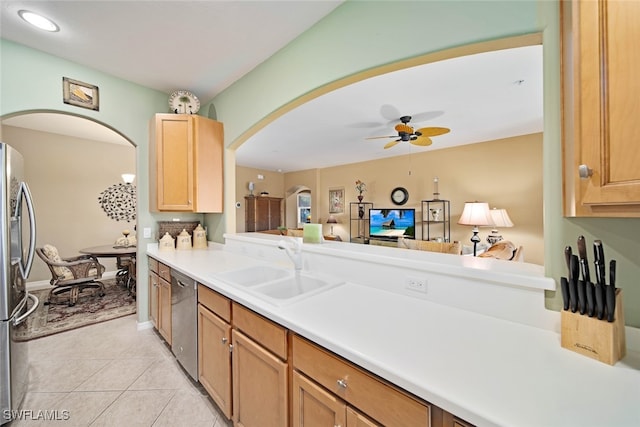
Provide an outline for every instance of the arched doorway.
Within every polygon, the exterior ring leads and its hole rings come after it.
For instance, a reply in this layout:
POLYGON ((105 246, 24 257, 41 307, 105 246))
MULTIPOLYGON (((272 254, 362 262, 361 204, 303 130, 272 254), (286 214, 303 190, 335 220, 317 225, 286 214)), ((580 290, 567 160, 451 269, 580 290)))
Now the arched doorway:
MULTIPOLYGON (((64 112, 48 110, 28 110, 2 117, 2 141, 12 146, 22 154, 25 164, 25 176, 33 196, 38 228, 36 245, 40 247, 47 243, 56 244, 62 256, 76 256, 80 248, 112 243, 127 229, 133 232, 136 224, 135 219, 128 221, 117 221, 109 217, 98 203, 98 198, 105 189, 122 181, 121 175, 125 173, 136 173, 136 146, 130 139, 105 124, 89 118, 64 112)), ((50 275, 45 264, 36 259, 29 281, 30 287, 48 285, 50 275)), ((116 271, 115 261, 103 260, 108 271, 116 271)))

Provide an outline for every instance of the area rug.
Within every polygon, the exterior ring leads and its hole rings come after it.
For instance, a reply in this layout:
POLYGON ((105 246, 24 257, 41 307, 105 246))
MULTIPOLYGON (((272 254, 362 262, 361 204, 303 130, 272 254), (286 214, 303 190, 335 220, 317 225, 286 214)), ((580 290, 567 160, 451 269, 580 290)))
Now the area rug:
POLYGON ((136 301, 127 289, 117 284, 115 279, 101 280, 105 286, 105 295, 101 297, 97 295, 81 297, 74 306, 70 307, 66 304, 54 304, 48 305, 44 304, 47 300, 50 289, 34 291, 30 292, 39 298, 40 304, 37 310, 27 320, 24 327, 18 328, 15 338, 21 341, 31 340, 105 321, 132 314, 136 312, 136 301))

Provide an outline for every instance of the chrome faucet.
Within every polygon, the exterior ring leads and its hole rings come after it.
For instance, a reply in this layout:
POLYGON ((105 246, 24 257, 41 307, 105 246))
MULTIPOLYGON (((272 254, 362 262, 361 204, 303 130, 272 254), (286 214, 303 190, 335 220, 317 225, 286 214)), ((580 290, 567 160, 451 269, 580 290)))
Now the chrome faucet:
POLYGON ((293 261, 295 269, 296 271, 302 270, 303 265, 302 256, 302 238, 291 238, 293 239, 281 240, 278 243, 278 248, 284 250, 291 260, 293 261))

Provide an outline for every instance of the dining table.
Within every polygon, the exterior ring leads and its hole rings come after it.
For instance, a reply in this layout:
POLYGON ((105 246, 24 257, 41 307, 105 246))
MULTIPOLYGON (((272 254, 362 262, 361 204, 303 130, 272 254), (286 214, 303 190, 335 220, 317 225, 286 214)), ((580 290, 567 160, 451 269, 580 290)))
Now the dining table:
POLYGON ((116 265, 118 269, 116 276, 116 282, 128 288, 131 293, 135 294, 136 272, 136 258, 137 246, 120 246, 112 244, 102 245, 84 248, 79 251, 81 253, 91 255, 97 258, 117 258, 116 265))

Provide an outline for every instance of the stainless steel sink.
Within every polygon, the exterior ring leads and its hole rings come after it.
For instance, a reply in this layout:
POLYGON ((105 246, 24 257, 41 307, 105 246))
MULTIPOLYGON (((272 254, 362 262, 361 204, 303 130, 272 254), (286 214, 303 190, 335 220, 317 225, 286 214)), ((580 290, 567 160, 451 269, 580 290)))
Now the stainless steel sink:
POLYGON ((342 284, 342 280, 315 273, 297 271, 267 266, 254 266, 218 274, 215 277, 230 285, 243 287, 249 292, 262 299, 277 305, 284 305, 333 287, 342 284))

